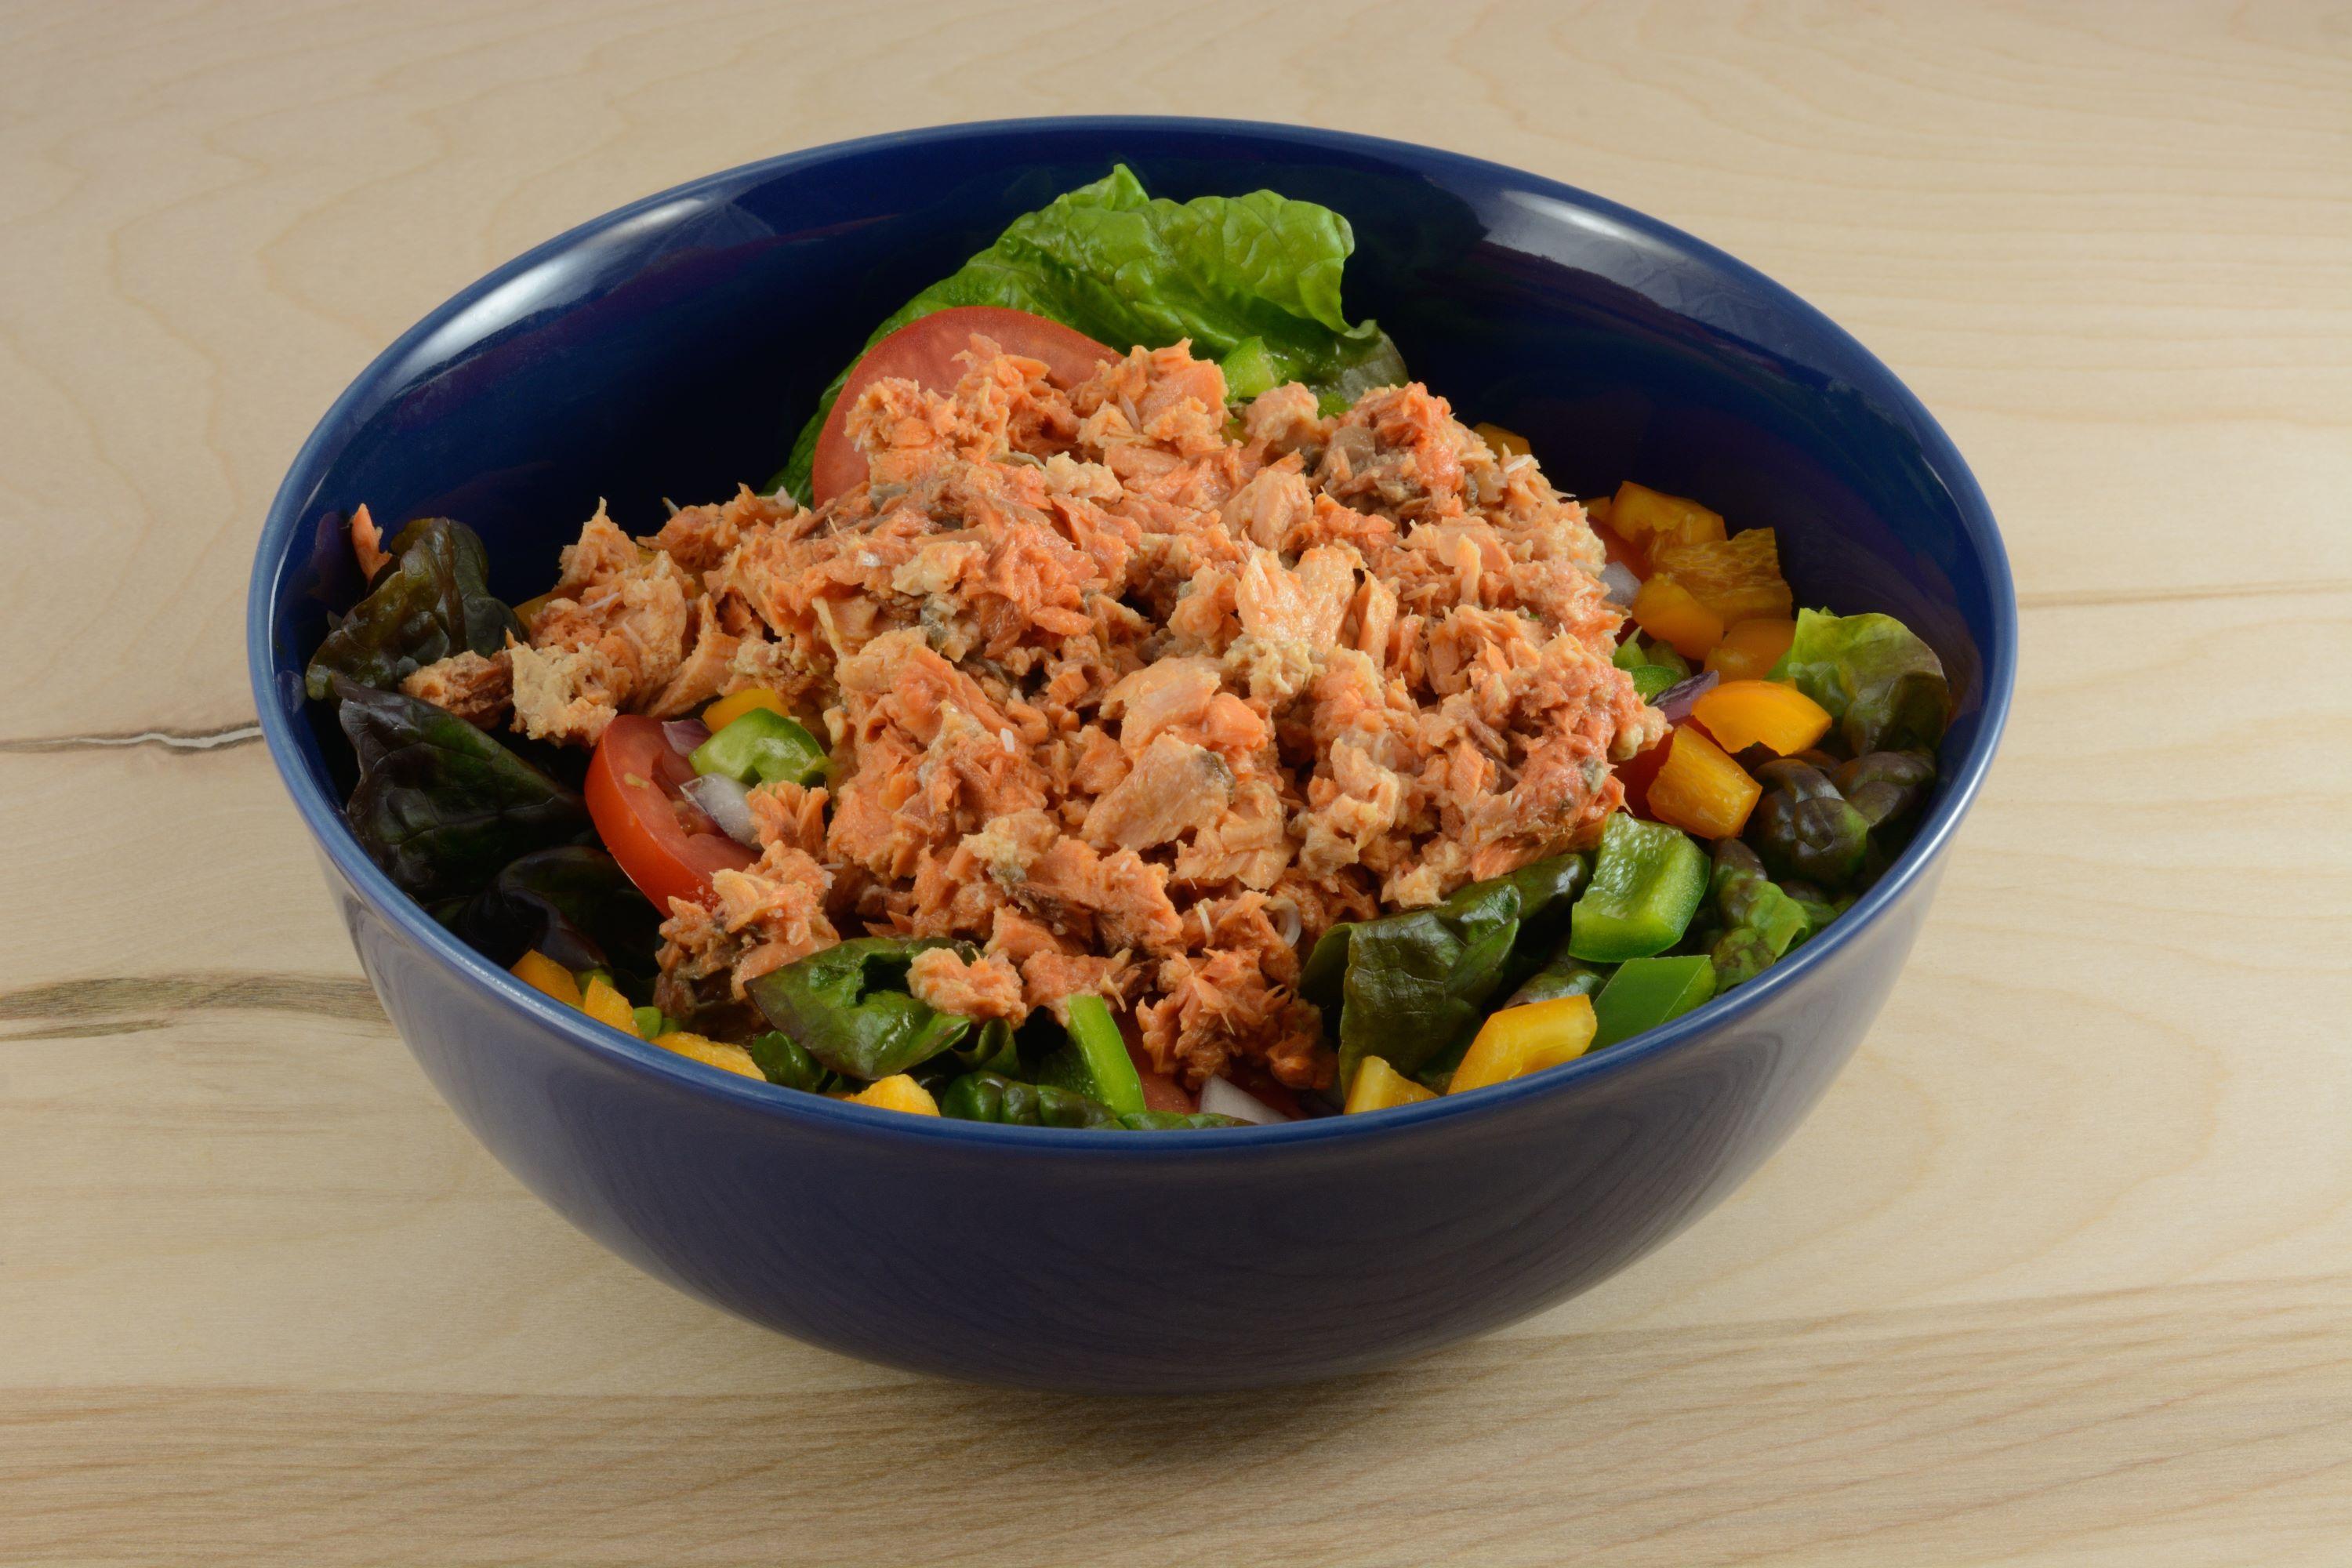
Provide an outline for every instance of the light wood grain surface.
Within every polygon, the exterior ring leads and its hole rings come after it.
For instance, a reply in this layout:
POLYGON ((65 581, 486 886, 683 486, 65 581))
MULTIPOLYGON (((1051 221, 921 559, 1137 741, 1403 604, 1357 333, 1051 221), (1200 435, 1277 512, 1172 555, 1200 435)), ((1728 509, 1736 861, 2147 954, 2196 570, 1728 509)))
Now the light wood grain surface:
POLYGON ((0 10, 0 1561, 36 1563, 953 1563, 2342 1564, 2352 1552, 2352 16, 2325 5, 1131 4, 139 3, 0 10), (248 554, 265 501, 310 423, 383 342, 484 268, 580 219, 684 178, 766 153, 913 123, 1116 109, 1282 119, 1402 136, 1538 169, 1653 212, 1759 264, 1848 324, 1919 391, 1972 459, 2006 527, 2023 597, 2025 663, 2012 732, 1909 969, 1872 1037, 1813 1119, 1742 1193, 1677 1243, 1586 1298, 1490 1340, 1393 1372, 1269 1398, 1078 1402, 924 1383, 841 1361, 725 1320, 608 1258, 521 1191, 437 1104, 370 996, 252 728, 239 632, 248 554))

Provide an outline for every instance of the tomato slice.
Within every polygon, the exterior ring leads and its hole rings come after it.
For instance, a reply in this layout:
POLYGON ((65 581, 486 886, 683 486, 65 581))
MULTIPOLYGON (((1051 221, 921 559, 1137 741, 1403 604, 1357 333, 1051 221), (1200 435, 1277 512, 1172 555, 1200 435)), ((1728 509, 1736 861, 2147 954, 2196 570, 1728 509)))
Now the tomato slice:
POLYGON ((583 793, 594 826, 604 845, 632 881, 667 915, 671 899, 708 901, 713 871, 748 868, 756 858, 753 851, 720 832, 710 819, 677 795, 679 786, 696 776, 690 760, 670 745, 660 721, 639 715, 623 715, 609 723, 590 763, 583 793))
POLYGON ((951 307, 919 318, 875 343, 852 368, 823 428, 814 454, 811 480, 813 501, 820 506, 867 479, 867 460, 846 436, 845 422, 849 409, 866 387, 884 377, 909 378, 931 392, 951 389, 964 370, 956 358, 969 350, 973 333, 988 337, 1006 352, 1045 363, 1050 382, 1066 389, 1089 377, 1100 364, 1121 357, 1118 352, 1061 323, 1009 307, 951 307))

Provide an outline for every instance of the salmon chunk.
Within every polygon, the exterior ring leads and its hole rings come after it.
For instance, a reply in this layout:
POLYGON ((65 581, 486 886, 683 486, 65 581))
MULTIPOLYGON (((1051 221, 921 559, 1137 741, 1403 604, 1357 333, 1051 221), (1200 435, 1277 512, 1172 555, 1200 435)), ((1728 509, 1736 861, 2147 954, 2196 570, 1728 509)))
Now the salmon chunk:
POLYGON ((1233 1070, 1306 1089, 1329 1084, 1335 1067, 1323 1020, 1297 993, 1302 954, 1331 923, 1438 901, 1464 884, 1591 841, 1622 795, 1610 767, 1664 730, 1611 657, 1622 619, 1596 578, 1605 557, 1581 510, 1524 457, 1502 459, 1423 385, 1379 389, 1329 417, 1306 386, 1281 386, 1234 406, 1221 370, 1181 345, 1134 350, 1069 387, 976 337, 952 388, 876 380, 844 416, 870 477, 814 510, 752 493, 676 510, 655 534, 634 540, 600 510, 562 554, 561 579, 504 656, 418 671, 419 685, 543 739, 592 744, 616 713, 688 714, 721 692, 767 687, 824 732, 832 770, 823 787, 766 785, 751 795, 760 859, 715 878, 709 903, 675 906, 663 928, 663 1005, 727 1007, 751 978, 849 934, 956 938, 915 960, 908 984, 934 1007, 976 1019, 1018 1020, 1094 994, 1126 1014, 1138 1050, 1192 1086, 1233 1070))

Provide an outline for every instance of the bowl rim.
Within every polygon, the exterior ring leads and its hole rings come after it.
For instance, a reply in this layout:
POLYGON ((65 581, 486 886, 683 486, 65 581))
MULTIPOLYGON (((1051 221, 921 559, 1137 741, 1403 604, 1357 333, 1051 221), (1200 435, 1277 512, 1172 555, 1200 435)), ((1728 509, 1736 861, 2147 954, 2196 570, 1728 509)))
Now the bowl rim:
POLYGON ((1337 1140, 1381 1139, 1574 1090, 1685 1047, 1749 1013, 1809 975, 1893 908, 1942 853, 1980 791, 2007 723, 2018 657, 2018 606, 2007 552, 1988 502, 1958 447, 1909 387, 1871 352, 1819 310, 1751 266, 1678 228, 1588 191, 1491 160, 1403 141, 1283 123, 1204 117, 1085 115, 967 121, 898 131, 801 149, 706 174, 611 209, 524 251, 451 296, 373 357, 330 406, 299 448, 265 514, 248 585, 247 654, 260 728, 274 767, 320 851, 378 915, 487 1001, 517 1008, 605 1066, 650 1076, 733 1109, 856 1135, 1076 1155, 1123 1150, 1130 1157, 1262 1154, 1337 1140), (1757 978, 1623 1044, 1524 1078, 1399 1108, 1270 1125, 1152 1133, 1009 1126, 898 1113, 789 1090, 698 1063, 605 1026, 527 985, 447 931, 372 862, 300 756, 292 711, 278 698, 273 650, 278 580, 292 567, 303 505, 331 455, 354 433, 385 374, 481 300, 554 257, 659 208, 758 176, 785 174, 871 150, 1042 132, 1099 134, 1207 133, 1412 164, 1483 172, 1618 224, 1713 269, 1841 348, 1880 378, 1879 392, 1917 433, 1924 460, 1948 491, 1985 574, 1991 606, 1990 637, 1979 647, 1984 690, 1978 731, 1947 791, 1889 870, 1822 935, 1757 978))

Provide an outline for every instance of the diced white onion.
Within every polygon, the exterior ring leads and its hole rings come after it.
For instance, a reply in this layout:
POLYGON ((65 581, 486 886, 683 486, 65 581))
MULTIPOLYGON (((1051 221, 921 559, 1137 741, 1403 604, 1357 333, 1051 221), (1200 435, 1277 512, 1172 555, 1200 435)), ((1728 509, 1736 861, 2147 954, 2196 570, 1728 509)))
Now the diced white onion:
POLYGON ((1630 605, 1641 589, 1643 580, 1622 563, 1612 560, 1606 563, 1599 574, 1609 600, 1622 605, 1630 605))
POLYGON ((704 774, 680 785, 680 794, 709 816, 729 837, 751 847, 759 848, 758 837, 748 801, 749 789, 740 782, 722 774, 704 774))
POLYGON ((1219 1114, 1254 1124, 1269 1125, 1286 1123, 1291 1119, 1222 1077, 1213 1077, 1205 1082, 1199 1096, 1199 1108, 1202 1112, 1219 1114))

